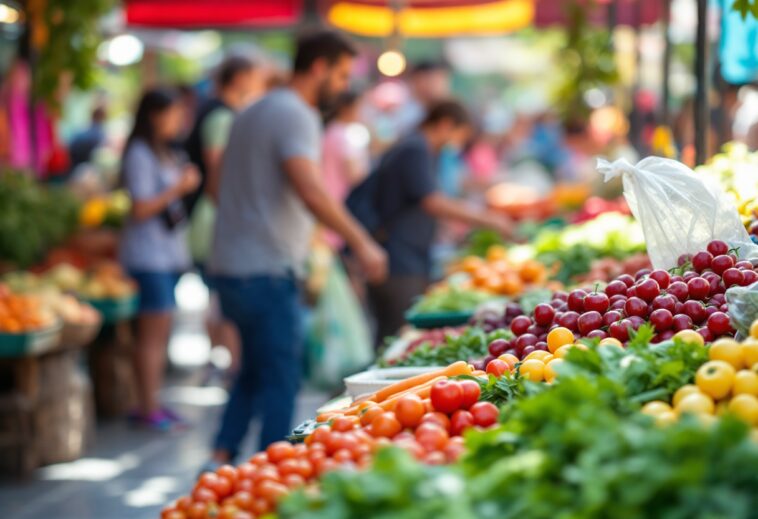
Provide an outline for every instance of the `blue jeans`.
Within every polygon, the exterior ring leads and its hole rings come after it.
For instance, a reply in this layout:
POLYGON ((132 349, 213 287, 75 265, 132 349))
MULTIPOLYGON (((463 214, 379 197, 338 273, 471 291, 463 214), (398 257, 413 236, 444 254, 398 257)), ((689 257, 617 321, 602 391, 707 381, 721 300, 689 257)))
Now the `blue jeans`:
POLYGON ((253 418, 260 415, 262 422, 259 449, 264 449, 271 443, 284 439, 291 431, 296 398, 301 382, 301 354, 303 339, 302 316, 299 287, 294 277, 255 276, 247 278, 214 277, 214 288, 218 290, 223 314, 236 325, 240 333, 242 349, 241 366, 229 398, 215 443, 216 449, 226 451, 234 458, 253 418))

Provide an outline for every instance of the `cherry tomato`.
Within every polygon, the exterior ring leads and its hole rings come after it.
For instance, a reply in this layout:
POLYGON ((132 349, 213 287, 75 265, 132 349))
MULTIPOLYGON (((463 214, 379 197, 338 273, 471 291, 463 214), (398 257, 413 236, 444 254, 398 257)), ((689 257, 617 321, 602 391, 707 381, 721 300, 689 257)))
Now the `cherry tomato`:
POLYGON ((234 492, 253 492, 255 486, 253 482, 252 477, 250 478, 242 478, 238 479, 234 486, 234 492))
POLYGON ((465 448, 463 440, 461 437, 452 437, 443 450, 444 453, 449 464, 456 462, 465 451, 465 448))
POLYGON ((449 431, 451 425, 450 420, 446 414, 438 412, 432 412, 430 413, 426 413, 422 418, 422 424, 428 422, 435 423, 442 427, 444 430, 449 431))
POLYGON ((455 381, 447 380, 441 380, 434 384, 431 389, 431 400, 435 410, 446 413, 452 413, 460 408, 463 400, 463 392, 459 383, 455 381))
POLYGON ((497 422, 499 415, 499 409, 493 404, 489 402, 479 402, 470 408, 470 412, 473 417, 475 425, 482 427, 489 427, 493 425, 497 422))
POLYGON ((323 426, 320 426, 316 428, 310 436, 314 442, 318 442, 324 444, 326 443, 326 439, 329 435, 331 431, 331 427, 327 425, 323 426))
POLYGON ((254 499, 252 493, 244 491, 234 493, 233 500, 234 503, 239 509, 247 511, 251 510, 254 499))
POLYGON ((468 409, 478 401, 481 391, 479 384, 473 380, 463 380, 459 382, 462 392, 462 399, 461 408, 468 409))
POLYGON ((335 462, 342 464, 353 461, 353 455, 351 451, 347 449, 340 449, 334 453, 333 458, 335 462))
POLYGON ((266 452, 271 463, 277 464, 283 460, 294 457, 295 453, 294 446, 288 442, 284 441, 280 441, 270 444, 266 450, 266 452))
POLYGON ((256 495, 266 500, 273 505, 282 497, 289 493, 289 491, 287 487, 281 483, 268 480, 264 480, 256 487, 256 495))
POLYGON ((474 424, 474 418, 471 412, 463 410, 458 410, 451 416, 451 434, 454 436, 461 436, 465 430, 473 426, 474 424))
POLYGON ((426 452, 419 442, 416 441, 415 437, 410 439, 404 439, 397 441, 393 441, 394 444, 410 453, 414 458, 418 460, 422 460, 426 456, 426 452))
POLYGON ((449 439, 448 432, 437 424, 429 423, 422 423, 417 429, 415 433, 416 439, 421 446, 427 451, 441 450, 446 446, 449 439))
POLYGON ((193 502, 188 508, 186 512, 187 519, 206 519, 207 505, 203 502, 193 502))
POLYGON ((257 469, 257 467, 251 463, 247 462, 239 465, 236 470, 237 472, 237 476, 236 480, 245 479, 251 478, 254 473, 257 469))
POLYGON ((332 459, 328 458, 323 459, 319 460, 314 464, 315 473, 320 476, 326 473, 334 470, 339 467, 338 463, 332 459))
POLYGON ((255 515, 259 517, 265 515, 271 511, 271 507, 269 502, 262 498, 258 498, 253 501, 252 511, 255 515))
POLYGON ((231 481, 225 477, 219 477, 214 486, 209 487, 222 499, 228 496, 232 493, 233 486, 231 481))
POLYGON ((257 486, 261 482, 265 480, 269 480, 277 482, 280 481, 280 476, 277 467, 272 465, 267 465, 262 467, 254 474, 252 479, 253 483, 257 486))
POLYGON ((446 455, 440 451, 437 450, 427 453, 423 461, 427 464, 430 465, 443 465, 447 463, 446 455))
POLYGON ((510 371, 510 367, 505 361, 496 358, 487 363, 486 369, 486 373, 494 376, 499 378, 506 372, 510 371))
POLYGON ((180 511, 186 512, 192 504, 192 499, 188 496, 183 496, 176 500, 175 508, 180 511))
POLYGON ((360 418, 360 422, 362 426, 366 427, 370 425, 374 418, 380 414, 384 412, 382 408, 377 405, 372 406, 367 408, 362 414, 360 418))
POLYGON ((371 426, 373 436, 391 438, 398 434, 402 430, 402 426, 393 412, 386 412, 379 415, 372 421, 371 426))
POLYGON ((395 409, 396 417, 403 427, 414 428, 420 423, 422 418, 426 411, 423 401, 416 395, 411 394, 403 397, 397 402, 395 409))
POLYGON ((357 420, 352 417, 343 416, 339 416, 333 419, 331 425, 333 431, 346 432, 354 429, 357 424, 357 420))
POLYGON ((192 497, 194 501, 200 503, 204 503, 217 502, 218 498, 217 494, 212 490, 208 488, 203 486, 198 486, 192 493, 192 497))
POLYGON ((248 460, 251 465, 260 466, 268 463, 268 457, 265 452, 261 452, 254 455, 248 460))
POLYGON ((290 474, 284 478, 283 482, 288 488, 292 489, 301 487, 305 485, 306 481, 303 477, 298 474, 290 474))

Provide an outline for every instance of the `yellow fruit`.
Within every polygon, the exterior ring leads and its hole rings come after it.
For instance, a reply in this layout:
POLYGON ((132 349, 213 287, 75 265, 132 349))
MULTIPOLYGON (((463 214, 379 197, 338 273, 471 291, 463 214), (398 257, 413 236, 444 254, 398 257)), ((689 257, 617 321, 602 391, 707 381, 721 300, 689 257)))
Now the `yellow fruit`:
POLYGON ((758 340, 752 337, 748 337, 741 345, 742 357, 746 367, 750 368, 757 364, 758 364, 758 340))
POLYGON ((697 392, 699 393, 693 393, 681 399, 675 409, 677 413, 681 414, 685 413, 700 414, 713 414, 715 409, 715 405, 712 399, 707 395, 697 392))
POLYGON ((555 353, 560 347, 574 343, 575 337, 573 333, 568 329, 564 327, 559 327, 550 331, 547 336, 548 349, 551 353, 555 353))
POLYGON ((544 364, 546 357, 551 356, 549 352, 541 350, 536 350, 526 356, 525 360, 533 359, 537 359, 543 362, 544 364))
POLYGON ((703 336, 697 332, 693 330, 688 329, 686 330, 682 330, 678 332, 674 335, 674 338, 678 338, 685 342, 690 343, 695 343, 703 346, 705 342, 703 336))
POLYGON ((754 396, 758 396, 758 373, 750 370, 743 369, 736 373, 733 385, 732 392, 734 395, 743 394, 749 394, 754 396))
POLYGON ((754 339, 758 339, 758 319, 757 319, 751 324, 750 331, 750 337, 754 339))
POLYGON ((616 346, 620 348, 623 348, 623 344, 617 339, 612 337, 609 337, 602 339, 599 344, 599 346, 616 346))
POLYGON ((667 403, 662 401, 652 401, 647 403, 642 407, 641 412, 648 415, 655 416, 665 412, 671 412, 672 410, 671 406, 667 403))
POLYGON ((673 411, 669 410, 670 411, 664 411, 654 415, 655 421, 657 425, 662 427, 670 425, 676 422, 678 418, 677 414, 673 411))
POLYGON ((554 353, 554 357, 562 359, 565 358, 569 351, 573 348, 573 344, 569 344, 569 345, 562 346, 555 351, 554 353))
POLYGON ((557 369, 562 364, 566 361, 561 358, 554 358, 545 364, 544 373, 544 378, 547 382, 551 382, 558 376, 557 369))
POLYGON ((733 385, 735 374, 735 370, 732 365, 722 360, 712 360, 704 364, 698 370, 696 374, 696 384, 701 391, 716 400, 726 397, 730 392, 733 385))
POLYGON ((752 426, 758 425, 758 399, 756 396, 745 394, 741 394, 735 396, 729 403, 728 407, 729 411, 733 413, 752 426))
POLYGON ((742 353, 742 345, 733 339, 727 338, 723 338, 714 342, 711 346, 709 352, 709 358, 714 361, 718 360, 727 362, 732 365, 735 369, 740 369, 744 366, 744 361, 742 353))
POLYGON ((701 393, 700 389, 696 385, 688 384, 683 386, 676 391, 673 397, 672 403, 675 408, 681 400, 685 397, 691 394, 696 393, 701 393))
POLYGON ((493 245, 487 250, 486 257, 487 261, 490 262, 500 261, 506 259, 508 254, 507 248, 501 245, 493 245))
POLYGON ((513 369, 519 361, 518 357, 512 354, 508 353, 501 355, 497 358, 504 361, 505 362, 509 365, 511 369, 513 369))
POLYGON ((545 364, 540 360, 533 358, 525 360, 520 366, 519 369, 521 376, 535 382, 541 382, 544 378, 545 364))

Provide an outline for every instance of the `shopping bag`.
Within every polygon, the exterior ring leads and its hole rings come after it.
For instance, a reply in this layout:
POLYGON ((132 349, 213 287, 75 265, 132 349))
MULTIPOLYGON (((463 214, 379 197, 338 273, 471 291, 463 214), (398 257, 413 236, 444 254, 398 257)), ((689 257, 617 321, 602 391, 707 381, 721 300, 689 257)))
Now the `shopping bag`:
POLYGON ((635 165, 622 158, 612 163, 598 158, 598 169, 606 181, 622 176, 624 195, 632 212, 642 227, 649 256, 654 267, 668 269, 677 266, 678 258, 683 254, 691 254, 704 250, 710 241, 717 239, 727 242, 731 248, 738 248, 739 258, 758 258, 758 246, 752 244, 735 208, 723 190, 711 180, 695 173, 684 165, 674 160, 657 157, 647 157, 635 165))
POLYGON ((205 264, 210 254, 213 236, 213 228, 215 223, 216 211, 214 204, 207 196, 203 195, 199 199, 194 208, 192 213, 188 235, 188 243, 191 256, 193 260, 196 264, 205 264))
POLYGON ((758 281, 746 287, 736 286, 730 288, 726 291, 725 295, 729 310, 728 312, 732 326, 738 331, 740 338, 746 338, 750 336, 750 329, 752 324, 758 317, 758 281))
POLYGON ((308 380, 315 386, 326 389, 334 389, 340 386, 344 377, 355 373, 369 366, 373 360, 373 351, 370 332, 362 307, 351 286, 344 270, 338 258, 333 256, 325 284, 316 304, 309 326, 307 356, 308 380))

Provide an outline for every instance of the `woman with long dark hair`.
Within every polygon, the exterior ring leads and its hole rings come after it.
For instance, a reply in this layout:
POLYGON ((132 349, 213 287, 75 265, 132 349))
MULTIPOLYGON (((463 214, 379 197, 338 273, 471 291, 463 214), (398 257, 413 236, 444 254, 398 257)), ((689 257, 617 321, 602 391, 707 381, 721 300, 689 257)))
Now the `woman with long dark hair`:
POLYGON ((135 117, 134 126, 126 144, 122 160, 122 183, 129 192, 133 202, 131 214, 123 233, 120 245, 120 261, 139 285, 140 299, 134 360, 138 389, 138 408, 134 416, 142 425, 159 430, 168 430, 181 421, 175 414, 161 406, 158 400, 165 368, 167 347, 175 304, 174 290, 179 277, 191 264, 184 234, 186 216, 181 198, 198 188, 200 178, 197 170, 172 149, 171 144, 181 134, 184 118, 178 94, 174 90, 158 88, 148 91, 142 97, 135 117))

